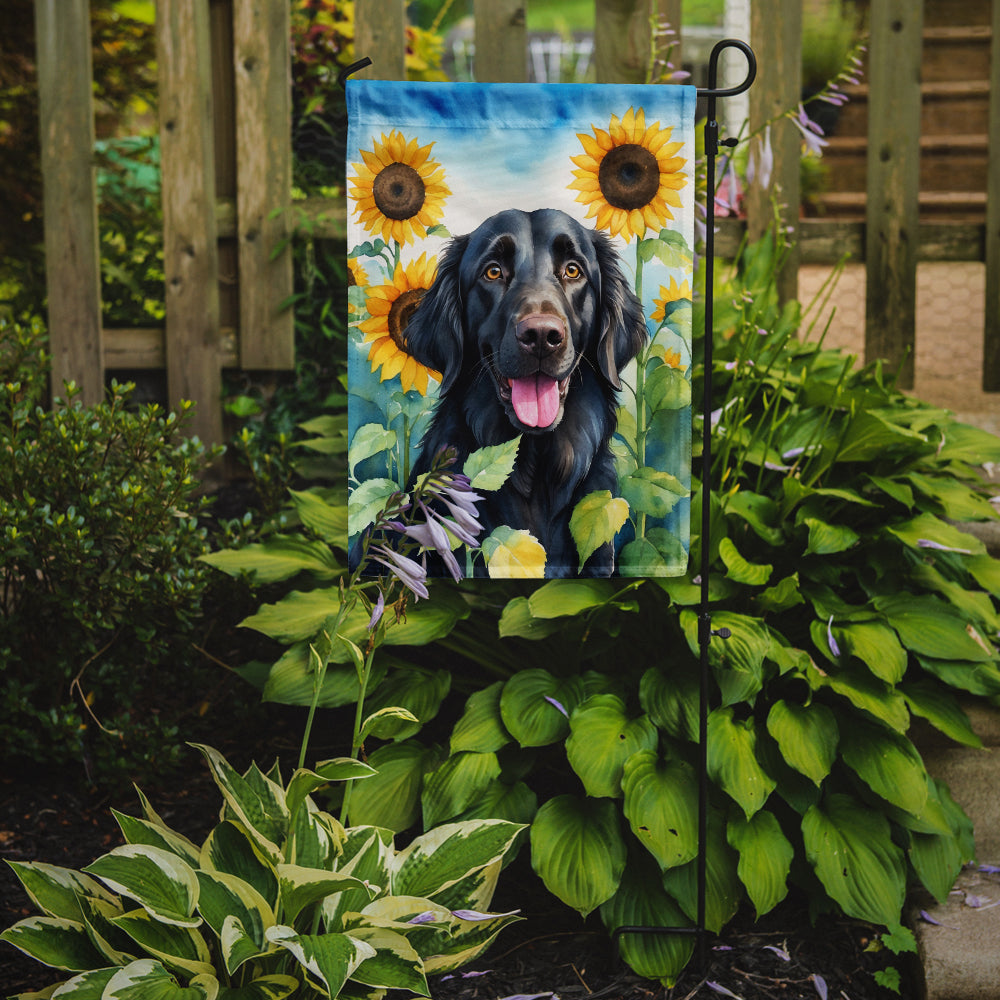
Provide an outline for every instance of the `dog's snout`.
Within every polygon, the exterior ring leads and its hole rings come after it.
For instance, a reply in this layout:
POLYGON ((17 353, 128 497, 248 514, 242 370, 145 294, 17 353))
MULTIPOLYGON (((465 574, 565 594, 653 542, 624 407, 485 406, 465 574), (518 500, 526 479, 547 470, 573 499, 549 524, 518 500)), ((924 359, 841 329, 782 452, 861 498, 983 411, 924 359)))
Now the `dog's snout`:
POLYGON ((564 322, 556 315, 545 313, 533 313, 518 320, 515 332, 516 340, 521 348, 540 357, 554 353, 562 347, 566 338, 566 328, 564 322))

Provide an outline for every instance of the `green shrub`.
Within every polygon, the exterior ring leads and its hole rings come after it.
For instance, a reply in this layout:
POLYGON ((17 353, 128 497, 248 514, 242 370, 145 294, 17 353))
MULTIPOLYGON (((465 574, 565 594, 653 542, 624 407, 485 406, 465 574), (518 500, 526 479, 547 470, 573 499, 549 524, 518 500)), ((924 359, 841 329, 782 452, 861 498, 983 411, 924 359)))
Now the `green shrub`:
POLYGON ((0 618, 0 671, 3 677, 0 711, 0 739, 5 757, 60 764, 83 758, 89 768, 111 772, 141 758, 176 752, 176 734, 166 714, 158 713, 158 694, 191 663, 188 639, 197 623, 207 575, 197 558, 207 549, 206 531, 197 521, 205 503, 194 499, 199 474, 209 457, 204 446, 184 433, 188 405, 177 415, 152 406, 129 408, 130 386, 113 385, 104 403, 83 407, 72 384, 51 409, 42 408, 46 359, 40 351, 41 325, 0 323, 0 618))
POLYGON ((503 821, 451 824, 396 849, 390 830, 361 826, 346 828, 312 801, 311 794, 331 782, 369 780, 373 769, 355 759, 339 758, 296 770, 286 787, 276 767, 264 774, 255 764, 242 775, 211 747, 202 747, 225 803, 220 821, 200 846, 168 827, 141 795, 144 818, 115 814, 127 842, 79 872, 43 863, 10 863, 41 915, 24 919, 3 932, 1 938, 52 968, 75 974, 58 991, 60 995, 86 997, 180 997, 242 1000, 325 997, 378 1000, 391 988, 429 997, 427 975, 453 970, 477 957, 517 913, 487 913, 503 860, 523 828, 503 821))
MULTIPOLYGON (((773 279, 783 251, 769 238, 745 249, 737 266, 716 288, 710 489, 693 487, 691 567, 685 577, 648 580, 554 580, 542 585, 436 581, 432 599, 418 603, 391 632, 394 646, 368 690, 367 705, 403 707, 415 717, 366 748, 377 775, 356 788, 350 803, 351 819, 395 829, 487 817, 531 823, 531 861, 550 891, 583 915, 598 910, 608 929, 637 924, 686 925, 696 920, 700 547, 710 544, 712 626, 732 633, 711 641, 707 751, 710 782, 706 926, 718 932, 743 904, 765 914, 795 887, 807 894, 815 913, 830 909, 886 927, 904 941, 900 910, 911 882, 943 899, 974 850, 969 820, 943 785, 928 776, 908 730, 917 716, 964 746, 980 745, 958 698, 1000 696, 1000 563, 954 522, 996 518, 976 466, 1000 459, 1000 440, 901 393, 877 362, 857 369, 852 358, 797 336, 805 324, 798 302, 779 307, 773 279), (472 692, 449 732, 427 730, 451 691, 472 692), (404 646, 430 642, 437 648, 414 663, 404 646), (711 505, 711 539, 699 538, 703 501, 711 505)), ((267 699, 304 705, 316 695, 307 648, 337 602, 344 544, 333 527, 347 518, 331 491, 293 495, 308 541, 288 531, 234 555, 226 569, 256 570, 261 581, 289 580, 292 590, 244 622, 290 647, 270 671, 253 671, 267 699)), ((636 972, 673 982, 692 952, 691 937, 626 935, 621 950, 636 972)), ((349 705, 358 690, 350 657, 339 648, 319 692, 321 705, 349 705)), ((696 353, 693 395, 700 400, 704 373, 696 353)), ((343 436, 331 422, 327 437, 331 449, 343 436)))

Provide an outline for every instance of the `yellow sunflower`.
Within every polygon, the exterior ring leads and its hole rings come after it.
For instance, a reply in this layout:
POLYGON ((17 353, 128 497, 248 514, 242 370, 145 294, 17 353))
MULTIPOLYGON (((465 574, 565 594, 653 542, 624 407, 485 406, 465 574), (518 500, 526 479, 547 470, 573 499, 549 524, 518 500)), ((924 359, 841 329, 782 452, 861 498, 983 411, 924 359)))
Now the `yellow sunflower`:
POLYGON ((422 254, 419 259, 405 266, 397 264, 391 284, 370 287, 367 292, 366 307, 371 317, 357 325, 364 336, 364 343, 371 344, 368 355, 372 373, 381 368, 380 381, 385 381, 399 374, 404 392, 416 388, 421 395, 427 395, 429 377, 440 382, 441 374, 423 365, 407 353, 405 332, 407 324, 426 291, 432 285, 436 270, 436 258, 426 259, 426 254, 422 254))
POLYGON ((413 243, 416 237, 425 238, 427 228, 440 223, 443 215, 443 201, 451 192, 444 182, 444 171, 437 162, 428 158, 434 142, 421 147, 416 139, 406 140, 402 133, 394 130, 387 137, 384 133, 380 142, 373 141, 373 151, 359 150, 364 163, 355 163, 350 195, 360 222, 368 232, 378 235, 387 243, 392 239, 401 244, 413 243))
MULTIPOLYGON (((348 285, 364 288, 368 285, 369 279, 363 267, 357 258, 348 258, 348 285)), ((349 315, 357 312, 357 307, 349 302, 347 307, 349 315)))
POLYGON ((568 189, 579 191, 576 200, 588 206, 587 218, 596 217, 596 226, 629 241, 633 235, 642 238, 647 228, 659 230, 666 220, 675 218, 670 209, 682 207, 678 192, 689 180, 682 172, 687 158, 676 155, 683 146, 683 142, 671 142, 672 127, 661 129, 659 122, 646 128, 644 110, 630 108, 621 120, 612 114, 608 132, 592 126, 595 135, 577 134, 586 153, 570 158, 580 168, 573 171, 576 179, 568 189))
POLYGON ((654 298, 655 311, 651 314, 650 319, 656 321, 662 321, 665 317, 666 306, 671 302, 679 300, 692 298, 692 291, 689 283, 686 278, 679 287, 675 279, 672 275, 668 286, 660 286, 660 298, 654 298))

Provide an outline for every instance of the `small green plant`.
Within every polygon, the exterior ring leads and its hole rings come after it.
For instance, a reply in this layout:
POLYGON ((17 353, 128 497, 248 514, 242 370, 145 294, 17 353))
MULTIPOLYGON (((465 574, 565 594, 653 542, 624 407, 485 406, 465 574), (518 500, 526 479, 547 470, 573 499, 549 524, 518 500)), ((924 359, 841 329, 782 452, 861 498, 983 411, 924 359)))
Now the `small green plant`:
POLYGON ((429 997, 427 974, 453 970, 478 956, 517 913, 487 913, 503 860, 522 828, 502 820, 448 824, 397 849, 388 830, 368 826, 345 827, 317 806, 311 795, 331 782, 353 782, 371 777, 374 769, 352 758, 339 758, 296 770, 286 785, 275 767, 265 773, 254 764, 241 775, 216 750, 200 745, 224 802, 220 820, 200 846, 166 825, 140 792, 143 818, 114 813, 126 841, 79 872, 43 863, 9 863, 40 913, 5 929, 0 938, 50 967, 73 975, 58 987, 58 996, 112 1000, 147 997, 199 1000, 280 1000, 285 997, 380 998, 391 988, 429 997))
POLYGON ((74 386, 66 386, 66 398, 44 409, 47 362, 40 323, 0 323, 0 595, 0 671, 3 677, 0 716, 0 739, 6 759, 61 764, 81 760, 94 776, 122 770, 144 758, 148 766, 175 752, 176 734, 168 716, 136 702, 154 672, 160 681, 191 666, 190 639, 196 627, 208 574, 197 559, 209 547, 198 517, 207 502, 195 498, 199 474, 212 454, 184 432, 189 406, 169 415, 155 406, 131 408, 129 386, 113 384, 105 402, 84 407, 74 386))
POLYGON ((806 5, 803 12, 802 41, 802 86, 804 94, 811 95, 821 90, 840 73, 857 43, 861 30, 861 20, 853 3, 848 0, 827 0, 821 3, 806 5))

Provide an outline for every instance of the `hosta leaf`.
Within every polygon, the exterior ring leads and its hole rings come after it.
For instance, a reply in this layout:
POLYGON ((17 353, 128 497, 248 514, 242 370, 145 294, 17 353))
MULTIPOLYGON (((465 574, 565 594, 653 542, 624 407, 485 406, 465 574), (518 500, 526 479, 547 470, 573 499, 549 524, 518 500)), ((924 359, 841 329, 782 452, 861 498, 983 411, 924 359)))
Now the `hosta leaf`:
POLYGON ((928 542, 945 548, 968 552, 973 555, 983 555, 986 551, 985 544, 974 536, 928 513, 923 513, 907 521, 889 526, 885 529, 911 548, 920 549, 924 547, 921 543, 928 542))
POLYGON ((277 902, 277 877, 273 867, 242 825, 231 821, 224 821, 216 826, 202 846, 199 868, 211 872, 219 872, 232 875, 252 886, 273 908, 277 902))
POLYGON ((659 410, 679 410, 691 404, 691 385, 684 372, 669 365, 664 364, 656 367, 646 380, 644 391, 644 397, 651 412, 659 410))
POLYGON ((915 486, 919 492, 939 505, 944 516, 952 521, 992 520, 996 514, 988 499, 952 476, 927 476, 912 472, 907 475, 907 480, 915 486))
POLYGON ((47 966, 68 971, 81 971, 103 966, 107 963, 93 945, 83 924, 65 918, 34 916, 20 921, 0 933, 0 941, 5 941, 47 966))
POLYGON ((902 852, 892 841, 889 824, 884 815, 843 794, 832 794, 823 802, 810 808, 803 819, 802 830, 807 858, 827 892, 841 907, 848 916, 882 925, 898 924, 905 895, 905 867, 902 852))
MULTIPOLYGON (((737 855, 726 842, 726 827, 722 814, 712 811, 709 815, 707 828, 706 867, 705 926, 714 933, 719 933, 724 925, 733 917, 744 895, 744 890, 737 874, 737 855)), ((697 920, 698 902, 698 859, 668 870, 662 876, 664 888, 679 904, 686 915, 692 920, 697 920)))
POLYGON ((113 814, 127 842, 131 844, 144 844, 167 850, 193 866, 197 865, 200 851, 198 847, 187 838, 161 824, 129 816, 112 809, 113 814))
POLYGON ((923 670, 950 686, 976 695, 989 696, 1000 695, 1000 670, 995 664, 986 662, 978 663, 967 661, 957 661, 941 660, 930 657, 918 656, 917 660, 923 670))
POLYGON ((699 680, 695 671, 677 663, 668 673, 658 667, 651 667, 643 675, 640 682, 639 695, 640 705, 657 726, 676 739, 697 741, 699 731, 699 680))
POLYGON ((583 698, 583 685, 578 677, 560 679, 541 669, 529 669, 517 673, 505 683, 500 700, 501 716, 505 727, 523 747, 548 745, 564 738, 569 730, 569 716, 583 698))
POLYGON ((414 736, 422 725, 435 717, 452 684, 450 671, 413 668, 394 670, 374 691, 367 699, 365 705, 367 711, 374 712, 389 708, 403 708, 419 721, 413 722, 403 719, 383 719, 379 731, 379 738, 401 740, 414 736))
POLYGON ((968 716, 951 691, 941 685, 930 680, 916 680, 902 684, 900 689, 911 712, 925 719, 950 738, 963 745, 976 748, 983 746, 982 740, 974 730, 968 716))
POLYGON ((664 577, 681 575, 687 569, 688 553, 680 539, 673 533, 664 528, 648 526, 644 537, 632 540, 623 547, 618 558, 619 572, 624 576, 651 576, 664 577))
POLYGON ((395 447, 397 440, 396 432, 377 423, 367 423, 358 428, 350 442, 348 454, 350 476, 354 477, 357 464, 372 456, 395 447))
POLYGON ((767 726, 768 731, 778 744, 783 758, 792 767, 809 778, 818 786, 830 772, 836 757, 839 733, 834 714, 828 707, 817 702, 802 705, 778 699, 773 705, 768 715, 767 726))
POLYGON ((726 498, 726 514, 735 516, 746 522, 760 539, 766 542, 769 546, 776 547, 781 545, 784 539, 780 509, 777 503, 770 497, 742 489, 733 495, 726 498))
POLYGON ((213 973, 210 953, 204 937, 196 929, 163 923, 150 916, 145 910, 139 909, 112 918, 112 923, 123 931, 148 953, 161 961, 170 968, 182 971, 187 975, 209 975, 213 973))
POLYGON ((329 896, 350 889, 366 889, 362 881, 354 877, 341 872, 327 871, 280 863, 277 867, 281 897, 283 918, 294 921, 304 908, 329 896))
POLYGON ((337 996, 347 980, 366 959, 375 957, 376 951, 370 944, 342 933, 333 933, 318 935, 299 935, 289 926, 278 925, 268 929, 267 936, 270 942, 289 951, 314 980, 321 984, 331 996, 337 996))
MULTIPOLYGON (((612 933, 620 927, 685 927, 692 924, 675 901, 663 889, 654 865, 640 858, 630 858, 618 889, 612 897, 600 906, 600 914, 605 927, 612 933)), ((669 988, 689 962, 694 948, 694 936, 687 934, 624 933, 619 939, 620 955, 638 975, 659 981, 669 988)))
POLYGON ((39 999, 50 996, 56 1000, 102 1000, 106 986, 119 971, 119 967, 109 967, 101 969, 91 970, 71 978, 56 988, 54 992, 23 994, 10 998, 10 1000, 29 1000, 33 998, 39 999))
POLYGON ((399 832, 413 825, 420 816, 420 796, 425 772, 437 765, 436 753, 413 740, 380 747, 369 756, 369 762, 377 771, 376 775, 352 787, 350 803, 350 817, 352 825, 368 825, 382 827, 399 832))
POLYGON ((437 769, 426 776, 421 798, 425 828, 433 827, 444 821, 452 819, 469 807, 500 774, 500 767, 495 753, 462 752, 452 755, 437 769))
POLYGON ((326 542, 346 549, 348 536, 347 507, 344 503, 330 503, 316 490, 297 491, 289 488, 289 494, 296 512, 304 525, 326 542))
POLYGON ((1000 597, 1000 560, 987 554, 965 559, 964 563, 966 568, 980 586, 995 597, 1000 597))
POLYGON ((909 855, 910 861, 922 883, 941 904, 945 902, 964 863, 971 860, 974 853, 974 845, 964 843, 966 832, 971 836, 971 824, 947 792, 941 792, 937 783, 932 780, 929 784, 929 796, 945 817, 945 830, 941 832, 913 832, 910 836, 909 855), (952 829, 952 820, 958 829, 952 829))
POLYGON ((888 685, 872 676, 868 670, 845 667, 824 676, 814 667, 807 672, 807 679, 814 688, 826 687, 849 701, 856 707, 868 712, 899 732, 905 732, 909 724, 909 714, 901 694, 888 685))
POLYGON ((154 918, 165 923, 185 927, 195 927, 202 921, 195 913, 199 892, 198 880, 191 866, 171 852, 142 844, 127 844, 114 849, 88 866, 85 871, 98 877, 113 891, 136 901, 154 918))
POLYGON ((237 987, 225 987, 219 992, 218 1000, 284 1000, 292 995, 300 984, 298 980, 290 976, 278 974, 273 974, 260 977, 245 985, 237 987))
POLYGON ((753 717, 740 722, 733 718, 733 709, 729 707, 712 710, 708 720, 707 764, 709 776, 724 791, 739 804, 748 818, 758 811, 776 786, 776 782, 763 770, 756 758, 756 734, 753 717))
POLYGON ((484 952, 503 928, 521 919, 516 912, 494 915, 486 919, 466 920, 455 917, 449 932, 442 932, 438 946, 425 958, 424 969, 427 974, 448 972, 468 964, 484 952))
POLYGON ((851 720, 849 737, 841 741, 840 752, 847 765, 877 794, 906 812, 920 815, 927 798, 927 775, 920 755, 906 736, 855 718, 851 720))
POLYGON ((805 599, 801 594, 799 576, 797 572, 789 576, 785 577, 773 586, 766 589, 755 597, 756 606, 763 612, 779 613, 803 603, 805 599))
POLYGON ((830 555, 845 551, 858 542, 860 536, 847 525, 833 525, 815 518, 807 518, 803 519, 808 528, 808 542, 805 554, 830 555))
POLYGON ((727 829, 727 841, 739 854, 737 872, 759 917, 773 909, 788 893, 787 880, 795 850, 784 834, 774 814, 762 809, 751 818, 736 817, 729 822, 727 829))
POLYGON ((471 452, 464 463, 463 472, 470 480, 472 489, 491 491, 500 489, 512 472, 521 438, 520 435, 507 442, 494 446, 488 446, 471 452))
POLYGON ((900 642, 895 631, 877 622, 858 622, 832 626, 833 634, 841 650, 862 660, 874 676, 891 685, 897 684, 906 672, 907 654, 900 642))
POLYGON ((377 773, 375 769, 362 761, 348 757, 342 757, 319 762, 313 770, 302 768, 296 770, 289 782, 285 796, 286 806, 290 814, 296 813, 310 794, 333 781, 339 781, 365 779, 372 777, 377 773))
MULTIPOLYGON (((207 923, 221 940, 227 919, 238 921, 243 936, 251 940, 254 955, 265 949, 264 931, 276 922, 271 906, 252 886, 234 876, 218 872, 198 871, 198 877, 200 886, 199 911, 207 923)), ((226 949, 227 971, 232 975, 241 962, 230 963, 231 949, 226 949)))
POLYGON ((350 537, 359 534, 369 525, 375 522, 379 515, 386 510, 390 498, 400 490, 393 480, 382 478, 369 478, 350 493, 348 503, 348 519, 350 537))
POLYGON ((550 892, 585 916, 611 897, 617 890, 626 864, 626 849, 619 826, 618 811, 614 803, 605 799, 581 799, 567 794, 547 800, 538 811, 530 832, 532 865, 550 892))
POLYGON ((274 535, 261 543, 252 543, 238 549, 213 552, 200 556, 201 560, 232 576, 249 575, 256 584, 266 584, 286 580, 300 573, 308 573, 322 580, 331 579, 344 571, 326 543, 293 536, 274 535))
POLYGON ((891 448, 925 444, 927 439, 920 434, 893 423, 870 411, 861 411, 855 416, 842 440, 836 456, 838 462, 864 462, 878 457, 891 448))
POLYGON ((450 747, 452 754, 461 751, 494 752, 510 742, 511 738, 503 724, 500 709, 500 697, 503 686, 503 681, 498 681, 474 693, 467 699, 463 715, 455 725, 451 736, 450 747))
POLYGON ((536 640, 544 638, 560 630, 562 626, 558 621, 538 618, 532 615, 528 598, 520 597, 511 600, 505 606, 499 622, 499 637, 504 638, 513 636, 536 640))
POLYGON ((754 564, 747 561, 739 552, 736 546, 729 538, 725 537, 719 541, 719 554, 727 568, 727 576, 735 582, 751 586, 762 586, 767 583, 774 568, 771 564, 754 564))
POLYGON ((500 861, 513 844, 522 826, 501 820, 478 820, 446 824, 420 835, 394 857, 391 881, 393 894, 419 896, 434 899, 461 880, 500 861))
POLYGON ((360 926, 351 930, 351 936, 372 946, 375 950, 375 955, 363 961, 351 975, 352 980, 373 987, 388 989, 403 989, 422 996, 430 996, 421 957, 403 935, 385 928, 360 926))
POLYGON ((980 662, 997 659, 995 651, 972 624, 948 605, 931 596, 885 595, 874 598, 875 605, 897 632, 904 646, 918 654, 944 660, 965 660, 980 662))
POLYGON ((590 493, 577 503, 570 518, 569 527, 579 555, 579 571, 583 572, 583 567, 588 558, 601 546, 611 542, 627 521, 629 513, 629 504, 621 497, 613 498, 609 490, 590 493))
POLYGON ((486 787, 464 812, 457 818, 461 820, 496 818, 520 824, 530 824, 537 811, 537 795, 523 782, 519 781, 510 785, 501 780, 496 780, 486 787))
POLYGON ((79 921, 83 918, 79 897, 90 896, 113 903, 116 899, 97 880, 75 870, 38 862, 7 861, 9 865, 32 901, 45 915, 79 921))
POLYGON ((698 854, 697 781, 689 765, 677 760, 663 760, 651 749, 636 753, 625 762, 622 784, 624 799, 623 811, 635 836, 655 859, 662 870, 687 863, 698 854))
POLYGON ((219 982, 210 974, 198 975, 185 987, 180 986, 174 976, 156 960, 144 959, 134 962, 119 971, 108 981, 101 1000, 216 1000, 219 994, 219 982))
POLYGON ((566 742, 566 751, 568 762, 582 782, 587 794, 596 797, 618 798, 622 795, 621 786, 623 768, 627 759, 638 750, 654 750, 658 741, 657 729, 653 722, 645 715, 635 719, 628 719, 623 701, 615 695, 593 695, 574 710, 570 720, 570 735, 566 742))
POLYGON ((547 556, 544 548, 535 536, 523 529, 513 529, 507 526, 499 526, 482 543, 482 550, 487 563, 488 575, 493 579, 544 579, 547 556))
MULTIPOLYGON (((647 514, 658 519, 666 517, 681 499, 689 495, 689 491, 680 480, 668 473, 648 467, 641 467, 625 479, 621 485, 621 492, 631 510, 647 514)), ((661 370, 672 370, 664 366, 661 370)))
POLYGON ((618 589, 611 581, 594 579, 574 579, 570 580, 552 580, 538 588, 528 599, 529 609, 534 617, 544 619, 578 615, 591 609, 604 606, 614 597, 618 589))
MULTIPOLYGON (((771 645, 769 632, 760 619, 729 612, 717 612, 712 615, 712 627, 715 632, 725 628, 731 632, 728 638, 713 636, 708 649, 708 659, 723 693, 723 703, 728 705, 747 700, 751 702, 763 684, 763 666, 771 645)), ((686 610, 681 613, 680 621, 693 656, 699 657, 698 616, 692 611, 686 610)))

